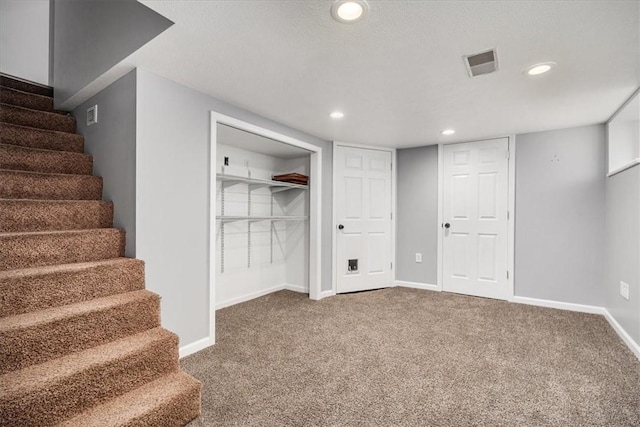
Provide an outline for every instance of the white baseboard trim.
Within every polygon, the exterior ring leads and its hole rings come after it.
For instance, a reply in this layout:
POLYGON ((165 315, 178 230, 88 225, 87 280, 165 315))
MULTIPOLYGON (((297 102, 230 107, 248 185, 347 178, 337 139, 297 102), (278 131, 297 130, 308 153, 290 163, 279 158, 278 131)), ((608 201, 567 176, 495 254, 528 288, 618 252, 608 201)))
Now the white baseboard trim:
POLYGON ((214 344, 213 340, 209 337, 206 337, 186 345, 179 348, 179 358, 182 358, 197 352, 206 348, 214 344))
POLYGON ((410 288, 428 290, 435 291, 439 291, 438 286, 433 284, 419 283, 420 282, 401 281, 397 280, 394 282, 394 286, 397 286, 410 288))
POLYGON ((299 285, 289 284, 285 284, 283 285, 284 289, 296 292, 308 294, 310 292, 309 291, 308 287, 301 286, 299 285))
POLYGON ((616 320, 609 312, 608 310, 604 309, 604 316, 611 326, 634 354, 640 361, 640 345, 634 341, 632 337, 628 334, 616 320))
POLYGON ((548 300, 525 297, 514 296, 511 302, 529 305, 566 310, 570 311, 604 315, 606 311, 604 307, 594 306, 548 300))
POLYGON ((217 303, 215 306, 216 310, 231 306, 233 305, 251 300, 268 294, 286 289, 284 285, 279 285, 273 287, 248 294, 217 303))

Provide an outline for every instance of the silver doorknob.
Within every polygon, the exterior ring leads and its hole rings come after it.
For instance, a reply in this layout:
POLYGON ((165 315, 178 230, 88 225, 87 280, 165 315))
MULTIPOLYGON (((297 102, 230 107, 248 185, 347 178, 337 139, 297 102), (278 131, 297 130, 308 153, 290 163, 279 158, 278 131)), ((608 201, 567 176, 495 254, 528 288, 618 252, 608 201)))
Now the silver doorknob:
POLYGON ((344 229, 344 225, 340 224, 338 226, 339 231, 340 230, 344 229))
POLYGON ((449 229, 451 225, 449 224, 451 223, 445 223, 444 226, 445 229, 449 229))

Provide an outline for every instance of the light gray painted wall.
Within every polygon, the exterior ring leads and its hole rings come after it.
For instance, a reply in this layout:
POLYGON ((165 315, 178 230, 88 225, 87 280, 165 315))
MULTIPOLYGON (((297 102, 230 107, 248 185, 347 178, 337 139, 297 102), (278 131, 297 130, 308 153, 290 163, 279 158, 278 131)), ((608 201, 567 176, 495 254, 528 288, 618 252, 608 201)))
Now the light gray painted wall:
POLYGON ((606 296, 606 307, 609 312, 635 341, 640 345, 640 165, 627 170, 608 178, 606 182, 606 296), (623 299, 619 292, 620 280, 630 285, 630 301, 623 299))
POLYGON ((430 284, 437 284, 437 261, 438 209, 438 146, 429 146, 397 150, 397 215, 396 230, 397 234, 396 255, 396 280, 430 284), (416 252, 422 253, 423 260, 420 264, 415 262, 416 252))
POLYGON ((114 227, 126 229, 126 255, 132 257, 136 255, 135 221, 136 199, 135 186, 136 174, 136 75, 134 70, 118 80, 77 108, 73 112, 78 124, 78 132, 85 136, 85 151, 93 156, 93 174, 103 177, 103 199, 114 201, 114 227), (98 104, 98 123, 86 126, 86 109, 98 104))
POLYGON ((516 168, 515 295, 519 296, 573 303, 602 306, 604 298, 604 290, 605 198, 605 129, 603 124, 569 129, 518 135, 516 139, 516 168))
POLYGON ((18 0, 11 1, 3 0, 0 3, 0 72, 12 75, 43 84, 49 85, 49 0, 34 0, 30 1, 18 0))
POLYGON ((53 20, 53 85, 55 89, 55 105, 61 104, 115 65, 172 25, 172 22, 135 0, 94 0, 90 1, 76 0, 52 0, 54 9, 53 20))
POLYGON ((208 264, 209 204, 210 111, 215 111, 323 147, 323 183, 322 228, 323 240, 321 273, 324 289, 330 289, 331 267, 332 206, 331 198, 332 178, 331 160, 332 144, 271 121, 138 68, 137 81, 137 175, 136 246, 137 256, 146 262, 147 288, 162 295, 162 320, 165 327, 177 333, 183 346, 208 336, 209 284, 208 264))

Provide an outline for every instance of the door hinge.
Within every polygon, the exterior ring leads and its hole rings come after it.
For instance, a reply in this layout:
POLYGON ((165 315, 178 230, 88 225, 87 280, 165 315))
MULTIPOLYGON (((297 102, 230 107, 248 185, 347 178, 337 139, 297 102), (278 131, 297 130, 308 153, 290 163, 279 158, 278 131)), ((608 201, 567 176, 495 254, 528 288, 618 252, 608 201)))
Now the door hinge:
POLYGON ((506 275, 508 280, 509 278, 509 271, 508 270, 506 275))
POLYGON ((393 220, 393 213, 390 213, 390 219, 393 220))
POLYGON ((510 212, 508 209, 507 214, 507 219, 510 219, 510 212))
POLYGON ((510 159, 510 152, 508 149, 506 152, 506 159, 510 159))
POLYGON ((393 170, 393 163, 390 163, 390 170, 393 170))
POLYGON ((393 263, 391 263, 390 266, 391 269, 393 269, 393 263))

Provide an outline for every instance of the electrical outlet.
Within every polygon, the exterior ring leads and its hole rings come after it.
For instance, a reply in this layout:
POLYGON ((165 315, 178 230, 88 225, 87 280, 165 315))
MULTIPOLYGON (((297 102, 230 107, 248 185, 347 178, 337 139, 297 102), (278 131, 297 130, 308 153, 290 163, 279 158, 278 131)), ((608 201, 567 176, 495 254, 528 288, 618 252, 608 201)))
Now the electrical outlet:
POLYGON ((422 261, 422 254, 420 253, 416 253, 415 256, 415 262, 417 263, 421 263, 422 261))
POLYGON ((627 283, 620 281, 620 294, 624 299, 628 300, 630 299, 629 292, 629 286, 627 283))

